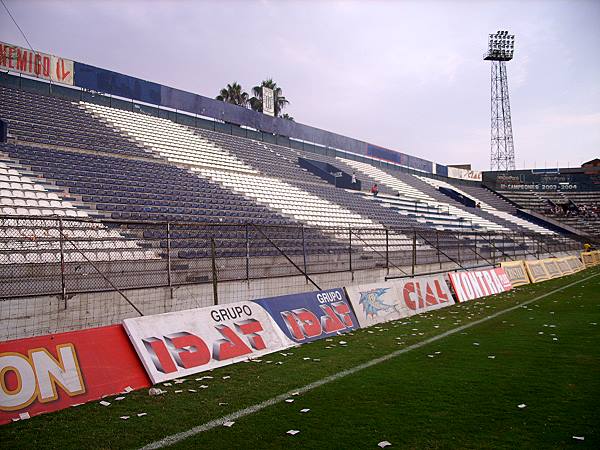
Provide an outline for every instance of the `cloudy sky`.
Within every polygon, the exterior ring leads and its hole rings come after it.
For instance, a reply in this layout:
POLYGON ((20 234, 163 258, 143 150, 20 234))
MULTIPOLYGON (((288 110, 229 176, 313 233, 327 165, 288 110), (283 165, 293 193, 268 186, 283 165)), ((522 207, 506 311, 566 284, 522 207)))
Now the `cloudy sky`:
MULTIPOLYGON (((239 81, 246 90, 270 76, 281 86, 291 103, 287 111, 300 122, 443 163, 471 163, 478 169, 489 169, 490 97, 490 63, 482 61, 488 34, 504 28, 516 35, 515 59, 508 64, 508 71, 517 167, 574 166, 600 155, 600 2, 596 0, 542 1, 284 1, 52 1, 4 0, 35 49, 212 97, 228 82, 239 81)), ((0 40, 25 46, 24 40, 0 4, 0 40)))

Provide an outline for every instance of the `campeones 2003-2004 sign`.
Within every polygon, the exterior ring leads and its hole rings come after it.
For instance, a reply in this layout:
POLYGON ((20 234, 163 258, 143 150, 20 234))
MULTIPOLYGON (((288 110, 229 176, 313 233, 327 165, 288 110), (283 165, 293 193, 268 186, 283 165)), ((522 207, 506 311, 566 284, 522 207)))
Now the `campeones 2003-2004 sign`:
POLYGON ((224 305, 128 319, 123 320, 123 325, 152 382, 156 383, 201 372, 270 353, 294 345, 273 322, 267 312, 259 305, 252 302, 245 301, 224 305))
POLYGON ((358 327, 358 322, 348 302, 344 293, 340 288, 330 290, 288 295, 257 300, 253 301, 265 308, 287 337, 298 343, 309 342, 327 337, 354 330, 358 327))
POLYGON ((120 393, 128 388, 137 389, 148 386, 149 380, 122 327, 117 325, 9 341, 0 343, 0 424, 43 413, 60 410, 74 405, 96 400, 104 396, 120 393))
POLYGON ((345 287, 361 327, 366 327, 376 324, 396 320, 416 314, 440 308, 454 304, 454 300, 442 275, 427 277, 420 277, 397 281, 345 287))

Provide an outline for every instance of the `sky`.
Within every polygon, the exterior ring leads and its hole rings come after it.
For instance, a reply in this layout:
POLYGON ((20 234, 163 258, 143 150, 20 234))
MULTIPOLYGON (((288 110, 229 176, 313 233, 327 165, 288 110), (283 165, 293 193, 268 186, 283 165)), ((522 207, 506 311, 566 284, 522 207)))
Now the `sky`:
MULTIPOLYGON (((34 49, 211 97, 229 82, 238 81, 248 92, 262 80, 272 76, 290 102, 287 111, 296 121, 444 164, 472 164, 474 169, 489 170, 490 146, 490 63, 482 60, 489 34, 502 29, 516 35, 515 56, 507 65, 515 151, 517 168, 544 167, 575 167, 600 155, 600 0, 540 1, 284 1, 182 1, 4 0, 34 49)), ((25 40, 0 4, 0 41, 26 46, 25 40)))

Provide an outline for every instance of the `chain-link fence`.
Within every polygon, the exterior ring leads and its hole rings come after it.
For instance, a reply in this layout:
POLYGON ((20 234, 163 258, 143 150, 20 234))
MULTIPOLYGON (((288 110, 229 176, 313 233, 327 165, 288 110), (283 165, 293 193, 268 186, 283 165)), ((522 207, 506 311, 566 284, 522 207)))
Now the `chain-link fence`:
POLYGON ((578 249, 580 244, 574 240, 555 234, 546 235, 509 232, 504 233, 443 231, 430 229, 342 228, 316 228, 243 224, 160 223, 101 221, 61 218, 0 217, 0 298, 42 295, 59 295, 63 297, 76 293, 126 290, 138 288, 167 287, 238 280, 249 280, 297 275, 309 276, 316 274, 383 268, 394 276, 412 275, 419 266, 453 262, 459 267, 496 263, 500 261, 578 249))

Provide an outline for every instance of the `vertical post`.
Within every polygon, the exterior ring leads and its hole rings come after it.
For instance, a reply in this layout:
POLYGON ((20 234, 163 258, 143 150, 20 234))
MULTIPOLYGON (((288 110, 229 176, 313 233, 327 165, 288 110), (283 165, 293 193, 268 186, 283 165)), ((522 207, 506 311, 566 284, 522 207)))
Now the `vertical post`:
MULTIPOLYGON (((307 274, 307 256, 306 249, 305 234, 303 225, 301 225, 302 248, 303 250, 303 261, 304 273, 307 274)), ((308 284, 308 279, 307 282, 308 284)))
POLYGON ((62 298, 64 302, 64 309, 67 310, 66 284, 65 277, 65 260, 64 255, 63 232, 63 224, 62 219, 59 218, 59 240, 60 256, 61 278, 61 286, 62 298))
POLYGON ((217 282, 218 284, 217 278, 216 255, 216 250, 215 241, 213 237, 211 237, 211 249, 212 269, 212 273, 213 295, 213 304, 218 306, 218 295, 217 282))
POLYGON ((350 227, 349 228, 349 266, 350 272, 353 272, 352 259, 352 231, 350 227))
POLYGON ((246 267, 246 279, 249 284, 249 280, 250 258, 250 252, 249 231, 249 226, 246 222, 245 227, 245 232, 246 254, 246 259, 245 263, 246 267))
POLYGON ((478 256, 477 239, 478 233, 479 232, 475 231, 474 237, 474 241, 475 259, 475 265, 479 264, 478 263, 478 256))
POLYGON ((437 260, 439 265, 439 269, 442 270, 442 266, 440 254, 439 232, 439 230, 436 230, 436 246, 437 260))
POLYGON ((417 240, 416 235, 416 229, 413 228, 413 235, 412 252, 412 256, 411 273, 414 277, 415 273, 415 268, 417 259, 416 250, 416 244, 417 240))
MULTIPOLYGON (((167 236, 167 277, 168 287, 170 288, 172 287, 171 268, 171 249, 170 226, 170 222, 167 222, 166 226, 167 236)), ((172 296, 172 292, 171 290, 171 294, 172 296)))
POLYGON ((490 242, 491 244, 492 260, 493 265, 495 266, 496 250, 496 248, 494 242, 493 244, 491 239, 492 233, 490 232, 488 236, 489 236, 490 242))
POLYGON ((460 231, 458 231, 457 236, 457 258, 459 265, 461 264, 461 260, 460 243, 461 235, 460 231))
POLYGON ((386 267, 387 275, 389 275, 389 231, 387 227, 386 226, 385 230, 386 254, 385 252, 386 260, 386 267))

